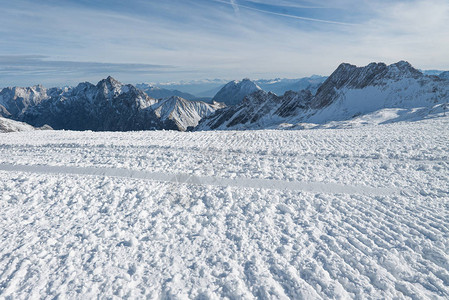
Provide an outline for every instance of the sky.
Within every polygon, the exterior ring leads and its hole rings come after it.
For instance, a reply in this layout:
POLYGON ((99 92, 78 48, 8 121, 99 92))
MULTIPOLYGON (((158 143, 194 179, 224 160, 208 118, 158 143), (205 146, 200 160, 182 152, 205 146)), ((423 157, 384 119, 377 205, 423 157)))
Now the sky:
POLYGON ((223 79, 299 78, 315 74, 328 75, 343 62, 362 66, 372 62, 393 63, 405 59, 418 69, 449 70, 449 0, 443 0, 276 0, 126 0, 39 0, 0 0, 2 15, 0 19, 0 86, 27 86, 37 84, 48 86, 74 85, 84 81, 96 82, 110 75, 125 83, 186 81, 218 78, 223 79))

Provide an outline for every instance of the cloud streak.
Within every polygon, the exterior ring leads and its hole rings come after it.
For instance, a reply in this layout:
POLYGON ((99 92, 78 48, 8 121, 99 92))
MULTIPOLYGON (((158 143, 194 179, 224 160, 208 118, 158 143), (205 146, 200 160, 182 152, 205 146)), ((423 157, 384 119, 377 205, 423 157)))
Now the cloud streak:
MULTIPOLYGON (((82 81, 92 78, 96 80, 106 77, 111 74, 119 74, 123 77, 130 76, 141 76, 167 73, 182 72, 173 66, 167 65, 141 64, 119 63, 106 63, 75 61, 64 61, 48 60, 48 57, 40 55, 0 55, 0 82, 7 83, 11 78, 17 80, 16 75, 43 78, 43 83, 48 78, 55 78, 62 76, 69 78, 83 78, 82 81)), ((15 85, 20 82, 10 82, 6 85, 15 85)), ((76 84, 76 82, 64 80, 64 82, 76 84)))
POLYGON ((449 69, 449 39, 449 2, 445 0, 378 0, 374 1, 336 0, 326 2, 315 0, 300 1, 288 0, 273 1, 263 0, 177 0, 155 1, 130 0, 125 4, 120 0, 100 1, 57 1, 43 0, 38 3, 30 0, 16 0, 4 5, 0 22, 0 35, 2 39, 0 54, 0 85, 26 85, 48 82, 48 86, 74 83, 87 80, 94 82, 110 74, 123 82, 152 82, 220 78, 224 79, 289 77, 294 78, 315 74, 328 75, 343 61, 361 65, 374 61, 394 62, 407 59, 418 68, 449 69), (319 7, 331 2, 333 7, 319 7), (239 9, 236 15, 233 4, 239 9))
POLYGON ((233 8, 236 15, 239 15, 239 5, 238 5, 236 0, 230 0, 230 3, 233 8))
POLYGON ((235 7, 239 8, 239 7, 258 12, 271 15, 284 17, 294 19, 305 21, 323 23, 336 25, 353 26, 357 24, 351 23, 343 22, 328 20, 299 16, 285 13, 280 13, 252 7, 246 5, 238 4, 233 0, 231 0, 231 3, 228 2, 223 0, 212 0, 215 2, 232 5, 235 11, 235 7))

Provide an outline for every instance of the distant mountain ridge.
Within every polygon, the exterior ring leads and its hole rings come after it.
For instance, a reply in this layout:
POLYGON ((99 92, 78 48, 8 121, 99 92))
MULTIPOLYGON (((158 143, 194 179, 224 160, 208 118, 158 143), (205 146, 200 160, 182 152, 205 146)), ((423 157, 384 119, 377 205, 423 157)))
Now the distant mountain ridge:
MULTIPOLYGON (((176 83, 144 84, 138 84, 135 86, 145 91, 150 86, 162 89, 168 91, 174 91, 169 96, 179 96, 189 100, 195 100, 203 98, 213 98, 229 81, 216 79, 214 80, 196 81, 176 83), (174 93, 176 91, 181 91, 193 96, 196 98, 190 98, 174 93)), ((270 91, 278 95, 282 95, 287 91, 291 90, 296 91, 300 91, 304 89, 310 90, 314 95, 320 84, 326 80, 326 76, 313 75, 313 76, 294 79, 281 78, 269 79, 263 79, 251 80, 262 89, 266 91, 270 91)), ((155 98, 159 98, 149 92, 148 95, 155 98)))
POLYGON ((342 121, 388 108, 396 108, 410 110, 421 107, 430 107, 447 103, 449 95, 449 81, 435 76, 427 76, 411 66, 408 62, 402 61, 388 66, 383 63, 372 63, 365 67, 357 67, 353 65, 344 63, 337 68, 318 89, 315 96, 308 92, 290 92, 280 96, 264 92, 256 92, 246 97, 241 104, 218 111, 214 114, 202 120, 196 130, 233 129, 251 129, 291 127, 301 123, 309 123, 322 124, 333 121, 342 121))
MULTIPOLYGON (((130 84, 124 85, 113 78, 109 77, 102 80, 96 85, 85 82, 73 88, 60 89, 56 88, 49 89, 39 86, 28 88, 5 88, 0 93, 0 114, 5 117, 24 122, 39 127, 47 124, 56 129, 108 131, 153 130, 167 129, 178 130, 186 130, 178 124, 196 124, 203 117, 213 111, 217 105, 197 102, 191 105, 172 106, 171 109, 178 111, 178 114, 172 114, 164 118, 157 114, 155 107, 166 101, 153 99, 137 88, 130 84), (181 113, 183 107, 189 107, 189 111, 181 113), (175 119, 182 114, 182 121, 175 119), (189 121, 189 116, 194 119, 189 121), (192 111, 196 112, 192 116, 192 111)), ((185 104, 182 100, 176 104, 185 104)))
POLYGON ((159 99, 169 98, 175 96, 183 98, 187 100, 194 100, 198 98, 197 96, 184 92, 174 89, 174 90, 158 87, 143 83, 135 85, 137 88, 145 92, 148 96, 152 98, 159 99))
MULTIPOLYGON (((177 96, 155 99, 131 84, 123 84, 111 77, 102 80, 95 85, 87 82, 81 83, 75 87, 57 88, 46 88, 40 85, 25 88, 17 87, 4 88, 0 92, 0 117, 27 123, 35 127, 48 125, 55 129, 107 131, 152 130, 227 130, 281 128, 311 128, 327 126, 336 122, 345 122, 350 125, 356 122, 386 122, 397 120, 418 119, 430 114, 446 112, 449 100, 449 72, 443 72, 438 75, 426 75, 411 66, 408 62, 401 61, 394 64, 372 63, 364 67, 343 63, 323 82, 324 77, 310 78, 304 81, 308 88, 301 91, 288 91, 281 95, 265 91, 255 82, 248 79, 228 82, 214 97, 215 102, 207 103, 200 101, 193 101, 177 96)), ((262 85, 284 84, 298 84, 283 80, 260 81, 262 85)), ((8 123, 11 128, 22 125, 8 123)))
POLYGON ((449 80, 449 71, 446 71, 441 73, 437 76, 443 79, 449 80))
POLYGON ((262 89, 268 92, 272 92, 281 97, 285 92, 290 91, 294 91, 309 90, 313 94, 315 94, 320 85, 328 78, 324 76, 313 75, 313 76, 296 79, 281 79, 279 78, 271 80, 255 80, 254 82, 262 89))

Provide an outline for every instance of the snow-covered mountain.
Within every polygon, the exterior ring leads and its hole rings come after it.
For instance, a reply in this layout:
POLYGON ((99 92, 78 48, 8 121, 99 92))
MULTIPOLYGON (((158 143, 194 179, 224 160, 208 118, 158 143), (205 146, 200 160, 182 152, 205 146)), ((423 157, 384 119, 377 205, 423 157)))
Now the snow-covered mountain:
POLYGON ((37 86, 26 88, 5 88, 0 93, 0 112, 1 116, 20 121, 39 127, 47 124, 56 129, 107 131, 153 130, 157 129, 185 130, 190 126, 196 126, 201 118, 209 115, 217 109, 222 108, 222 104, 215 103, 209 104, 198 101, 191 101, 178 97, 157 100, 150 97, 142 91, 130 84, 124 85, 113 78, 109 77, 102 80, 96 85, 86 82, 72 88, 61 89, 57 88, 47 89, 41 86, 37 86))
POLYGON ((152 98, 158 99, 169 98, 175 96, 183 98, 187 100, 194 100, 198 98, 194 95, 174 89, 175 90, 169 89, 167 89, 155 86, 148 84, 143 83, 135 85, 137 88, 142 90, 143 91, 149 96, 152 98))
POLYGON ((28 123, 34 126, 40 126, 48 124, 55 129, 86 130, 104 131, 102 130, 117 131, 159 129, 175 129, 174 124, 160 121, 150 106, 157 102, 132 85, 125 85, 110 77, 102 80, 96 85, 87 82, 81 83, 75 88, 65 90, 60 93, 55 95, 51 95, 36 105, 29 107, 19 119, 28 123))
POLYGON ((306 90, 299 92, 295 92, 291 91, 287 92, 282 96, 278 96, 273 93, 260 90, 250 95, 246 96, 241 104, 231 106, 217 112, 209 117, 202 120, 196 130, 231 129, 260 129, 269 128, 275 125, 282 123, 284 119, 294 116, 297 111, 308 107, 312 97, 311 92, 306 90))
POLYGON ((213 97, 213 101, 225 103, 228 107, 234 105, 241 103, 244 97, 262 89, 258 85, 249 79, 246 78, 240 81, 232 81, 228 83, 213 97))
POLYGON ((211 104, 200 101, 190 101, 176 96, 174 96, 169 98, 160 100, 160 101, 152 106, 157 117, 163 122, 170 121, 174 122, 178 130, 185 131, 191 128, 192 129, 197 126, 198 122, 203 118, 209 116, 217 110, 226 106, 222 103, 214 102, 211 104))
POLYGON ((422 107, 431 107, 444 104, 448 101, 449 93, 449 81, 433 76, 427 76, 414 68, 407 62, 402 61, 388 66, 383 63, 372 63, 365 67, 358 67, 348 64, 341 64, 320 87, 314 97, 310 92, 290 92, 280 97, 264 92, 257 92, 245 98, 243 102, 235 107, 229 107, 219 111, 199 123, 198 130, 222 129, 248 129, 290 127, 300 123, 324 124, 333 121, 343 121, 363 115, 369 114, 384 109, 397 108, 403 110, 379 120, 397 119, 399 114, 414 114, 416 109, 422 107), (281 114, 280 107, 284 108, 281 114))
POLYGON ((9 87, 5 88, 0 91, 0 116, 7 117, 15 118, 16 119, 22 117, 24 113, 27 109, 31 107, 39 104, 52 96, 57 95, 63 92, 63 90, 58 88, 47 89, 40 85, 29 87, 9 87))

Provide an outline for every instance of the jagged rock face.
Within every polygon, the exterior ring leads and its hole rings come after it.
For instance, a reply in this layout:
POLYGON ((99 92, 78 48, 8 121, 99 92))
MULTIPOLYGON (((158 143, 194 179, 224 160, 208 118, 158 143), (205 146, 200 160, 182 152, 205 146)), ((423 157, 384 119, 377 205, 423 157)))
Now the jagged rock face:
POLYGON ((244 98, 241 104, 229 107, 218 111, 209 117, 203 119, 198 126, 197 130, 220 129, 253 129, 268 128, 278 124, 280 120, 287 118, 295 114, 300 109, 307 107, 312 97, 311 91, 295 92, 291 91, 284 94, 284 96, 278 96, 273 93, 260 90, 244 98))
POLYGON ((83 83, 58 95, 48 98, 27 110, 23 115, 22 120, 34 126, 40 126, 47 124, 55 129, 86 130, 105 131, 103 130, 118 131, 158 129, 173 129, 176 127, 170 122, 161 122, 157 117, 151 107, 155 100, 150 98, 144 93, 131 85, 124 85, 109 76, 95 85, 88 83, 83 83))
POLYGON ((322 108, 330 104, 338 95, 339 90, 344 88, 349 89, 362 89, 369 86, 387 85, 389 80, 399 80, 405 78, 419 79, 424 76, 421 72, 413 68, 408 62, 402 61, 388 66, 383 63, 372 63, 364 67, 356 67, 356 66, 344 63, 339 66, 319 88, 312 104, 312 108, 322 108))
POLYGON ((222 110, 200 122, 197 130, 224 129, 243 129, 274 128, 284 123, 292 124, 307 123, 324 124, 331 121, 337 121, 348 120, 356 116, 367 114, 385 108, 393 108, 410 109, 420 107, 430 107, 447 102, 449 95, 449 81, 433 76, 427 76, 415 69, 407 62, 402 61, 388 66, 382 63, 372 63, 365 67, 358 67, 348 64, 341 64, 331 76, 323 83, 314 96, 304 91, 302 93, 288 92, 279 98, 273 94, 262 92, 257 92, 250 95, 239 105, 222 110))
POLYGON ((216 94, 212 100, 216 102, 220 102, 224 103, 229 106, 235 105, 241 103, 244 98, 249 95, 261 89, 257 84, 246 78, 240 81, 232 81, 228 83, 216 94))
POLYGON ((174 123, 177 129, 177 130, 184 131, 191 129, 197 126, 199 121, 203 118, 209 116, 217 110, 223 108, 224 104, 215 102, 211 104, 200 101, 191 101, 175 96, 169 98, 160 100, 160 101, 152 106, 157 117, 162 121, 166 122, 170 121, 174 123))
POLYGON ((382 63, 372 63, 365 67, 358 67, 346 64, 340 65, 337 69, 323 84, 318 90, 316 95, 311 103, 311 110, 302 117, 302 121, 319 123, 348 119, 354 116, 364 114, 385 108, 408 108, 428 106, 443 102, 449 95, 449 83, 434 76, 427 76, 411 66, 408 62, 401 61, 388 66, 382 63))
POLYGON ((57 94, 62 92, 62 90, 57 88, 53 88, 48 90, 41 85, 37 85, 32 87, 11 87, 5 88, 0 91, 0 115, 6 117, 14 118, 16 119, 21 117, 26 110, 30 107, 38 104, 47 99, 52 95, 57 94))

